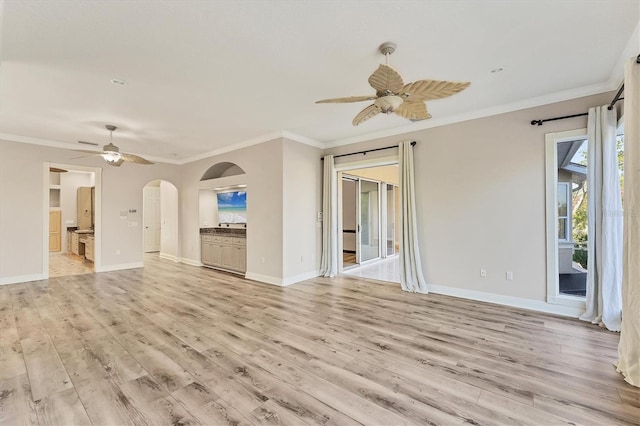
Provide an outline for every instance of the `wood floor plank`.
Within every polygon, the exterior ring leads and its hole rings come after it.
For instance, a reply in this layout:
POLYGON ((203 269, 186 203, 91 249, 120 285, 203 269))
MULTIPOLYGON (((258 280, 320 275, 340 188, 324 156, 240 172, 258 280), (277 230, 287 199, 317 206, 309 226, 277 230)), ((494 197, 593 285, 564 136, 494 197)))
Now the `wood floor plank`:
POLYGON ((21 344, 24 355, 27 370, 31 386, 32 396, 35 401, 66 389, 71 389, 73 385, 49 335, 44 335, 39 337, 31 337, 21 340, 21 344))
POLYGON ((32 397, 29 380, 26 374, 0 379, 0 424, 5 425, 38 425, 39 423, 34 402, 32 397))
POLYGON ((640 391, 628 385, 614 369, 619 335, 578 320, 435 294, 421 295, 403 292, 396 285, 355 277, 316 278, 285 288, 254 282, 238 276, 162 260, 155 255, 145 255, 145 268, 65 277, 0 287, 0 424, 107 424, 318 425, 325 426, 371 424, 601 424, 640 425, 640 391))
POLYGON ((63 391, 50 395, 37 401, 36 405, 36 409, 40 425, 87 425, 91 423, 86 411, 79 398, 75 389, 68 389, 63 391))

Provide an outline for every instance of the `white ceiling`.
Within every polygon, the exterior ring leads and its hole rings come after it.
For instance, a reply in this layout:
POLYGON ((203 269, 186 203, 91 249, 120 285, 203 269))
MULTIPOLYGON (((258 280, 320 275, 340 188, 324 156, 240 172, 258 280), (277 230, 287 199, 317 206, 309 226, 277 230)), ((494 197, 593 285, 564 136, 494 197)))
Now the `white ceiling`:
POLYGON ((638 54, 639 0, 585 0, 331 1, 241 1, 3 1, 0 80, 0 136, 6 139, 41 142, 50 141, 74 144, 79 140, 108 143, 107 123, 119 126, 113 140, 123 151, 179 161, 284 131, 328 145, 361 140, 377 135, 403 132, 466 118, 615 89, 622 78, 622 58, 638 54), (427 78, 470 81, 471 87, 454 97, 428 103, 433 119, 415 124, 396 116, 378 116, 354 128, 350 120, 368 103, 316 105, 314 101, 322 98, 374 94, 366 79, 384 59, 376 49, 384 41, 394 41, 399 47, 390 60, 407 82, 427 78), (124 87, 110 83, 114 77, 128 81, 124 87), (495 67, 505 67, 502 73, 489 73, 495 67))

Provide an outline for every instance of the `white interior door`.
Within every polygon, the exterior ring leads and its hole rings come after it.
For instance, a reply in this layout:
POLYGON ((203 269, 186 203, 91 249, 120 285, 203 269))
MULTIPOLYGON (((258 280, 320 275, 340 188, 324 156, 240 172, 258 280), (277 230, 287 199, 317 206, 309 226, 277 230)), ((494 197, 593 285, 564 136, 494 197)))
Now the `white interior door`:
POLYGON ((143 210, 144 232, 144 252, 156 252, 160 251, 161 241, 161 217, 160 194, 160 187, 145 186, 143 189, 143 210))

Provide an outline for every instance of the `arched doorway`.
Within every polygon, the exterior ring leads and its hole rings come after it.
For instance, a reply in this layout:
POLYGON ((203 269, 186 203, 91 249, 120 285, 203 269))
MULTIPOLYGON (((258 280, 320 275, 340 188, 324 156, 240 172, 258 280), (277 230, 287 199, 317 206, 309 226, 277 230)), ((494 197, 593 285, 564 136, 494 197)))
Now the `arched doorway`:
POLYGON ((165 180, 153 180, 143 187, 143 252, 150 255, 157 254, 159 257, 176 261, 179 259, 179 242, 178 191, 175 185, 165 180))

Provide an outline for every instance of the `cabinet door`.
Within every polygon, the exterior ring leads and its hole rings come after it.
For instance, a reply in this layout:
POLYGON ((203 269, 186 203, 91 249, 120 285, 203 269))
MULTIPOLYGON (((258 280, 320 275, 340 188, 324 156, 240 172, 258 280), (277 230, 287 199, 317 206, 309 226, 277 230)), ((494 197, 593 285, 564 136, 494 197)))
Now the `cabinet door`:
POLYGON ((57 252, 61 251, 61 244, 62 240, 61 231, 61 211, 50 211, 49 216, 49 252, 57 252))
POLYGON ((232 269, 236 271, 244 272, 246 269, 246 248, 243 246, 235 246, 234 249, 233 265, 232 269))
POLYGON ((217 243, 212 243, 212 264, 215 266, 222 267, 222 246, 220 243, 216 242, 217 243))
POLYGON ((222 247, 222 267, 229 269, 233 269, 234 247, 229 244, 223 244, 222 247))
POLYGON ((91 187, 79 187, 77 190, 77 226, 79 230, 85 230, 90 228, 92 224, 91 217, 92 219, 92 208, 91 204, 92 200, 91 195, 91 187))
POLYGON ((212 265, 212 246, 210 243, 202 241, 201 246, 201 262, 204 264, 208 265, 212 265))

